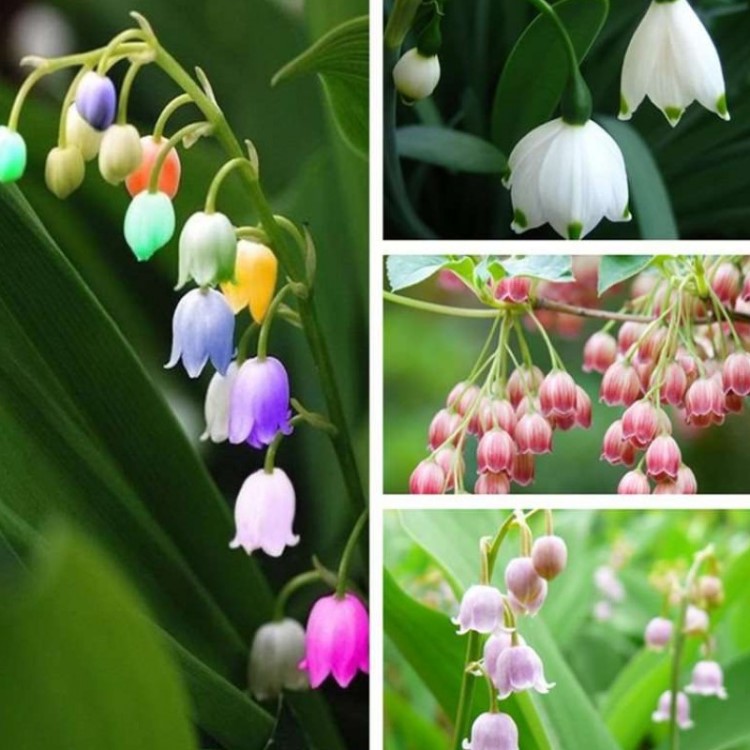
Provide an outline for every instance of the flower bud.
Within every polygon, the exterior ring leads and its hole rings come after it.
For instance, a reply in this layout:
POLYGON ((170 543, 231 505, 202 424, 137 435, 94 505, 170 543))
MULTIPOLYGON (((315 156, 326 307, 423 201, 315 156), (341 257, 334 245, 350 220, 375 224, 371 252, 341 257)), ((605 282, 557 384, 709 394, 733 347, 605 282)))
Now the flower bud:
POLYGON ((649 622, 646 628, 644 638, 648 648, 655 651, 662 651, 671 642, 673 631, 673 623, 668 619, 661 617, 656 617, 649 622))
POLYGON ((441 494, 445 491, 447 482, 445 472, 434 460, 426 459, 419 463, 410 476, 409 487, 410 494, 420 495, 423 494, 441 494))
POLYGON ((440 79, 440 63, 437 55, 427 56, 422 55, 415 46, 403 54, 393 69, 393 78, 396 89, 406 99, 414 101, 423 99, 431 95, 435 89, 440 79))
POLYGON ((552 452, 552 429, 549 423, 541 414, 531 413, 522 416, 516 427, 515 436, 519 453, 542 454, 552 452))
POLYGON ((732 393, 744 397, 750 394, 750 355, 745 352, 736 352, 729 355, 724 362, 722 370, 724 393, 732 393))
MULTIPOLYGON (((683 692, 679 692, 677 696, 677 705, 676 718, 678 726, 684 730, 689 729, 693 727, 693 723, 690 718, 690 708, 688 696, 683 692)), ((656 723, 663 723, 671 721, 671 711, 672 695, 671 691, 665 691, 659 699, 657 709, 652 715, 652 720, 656 723)))
POLYGON ((504 700, 513 693, 517 693, 532 689, 541 694, 547 694, 555 683, 548 683, 545 678, 542 661, 538 654, 530 647, 526 645, 516 645, 504 650, 500 655, 497 661, 496 670, 497 685, 500 699, 504 700))
POLYGON ((457 617, 452 619, 452 623, 459 626, 458 634, 464 634, 470 630, 481 633, 491 633, 499 628, 502 623, 504 610, 503 597, 499 590, 489 585, 473 585, 466 590, 462 599, 457 617))
POLYGON ((681 451, 675 440, 671 436, 659 435, 649 446, 646 453, 646 465, 648 475, 658 482, 668 479, 676 480, 682 460, 681 451))
POLYGON ((566 543, 561 537, 554 535, 546 535, 537 538, 533 545, 531 558, 536 571, 544 580, 551 581, 563 572, 567 565, 568 553, 566 543))
POLYGON ((647 477, 639 470, 634 470, 626 473, 619 482, 617 492, 622 495, 645 495, 650 494, 650 487, 647 477))
POLYGON ((443 408, 435 414, 431 422, 428 433, 428 444, 431 450, 436 450, 450 440, 454 445, 460 437, 457 432, 462 420, 460 415, 447 409, 443 408))
POLYGON ((142 148, 138 132, 133 125, 113 125, 105 131, 100 147, 98 162, 100 173, 105 180, 114 185, 121 183, 132 172, 137 169, 142 159, 142 148))
POLYGON ((83 157, 78 147, 73 145, 62 147, 55 147, 48 154, 45 167, 45 181, 48 188, 57 198, 64 199, 76 190, 82 184, 85 174, 85 165, 83 157))
POLYGON ((516 445, 513 439, 506 431, 499 429, 492 429, 484 434, 479 441, 477 453, 478 472, 487 472, 497 473, 511 470, 516 451, 516 445))
POLYGON ((711 575, 704 575, 699 578, 697 584, 698 594, 701 600, 707 605, 711 607, 716 607, 721 605, 724 600, 724 589, 722 581, 719 577, 711 575))
POLYGON ((75 106, 80 117, 93 128, 99 131, 106 131, 114 121, 116 112, 117 96, 113 82, 107 77, 90 70, 83 77, 77 86, 75 98, 75 106))
POLYGON ((622 464, 630 466, 635 462, 635 450, 634 446, 623 438, 622 427, 622 420, 615 420, 607 430, 604 437, 601 458, 611 464, 616 465, 622 464))
POLYGON ((625 589, 612 567, 604 565, 597 568, 594 573, 594 582, 596 587, 601 594, 612 602, 618 603, 624 600, 625 596, 625 589))
POLYGON ((537 366, 533 365, 529 368, 523 366, 516 368, 510 376, 507 383, 507 395, 513 406, 517 407, 524 397, 537 392, 544 378, 542 371, 537 366))
POLYGON ((512 481, 517 484, 524 487, 533 483, 535 476, 535 458, 533 454, 529 453, 525 454, 517 453, 514 459, 513 465, 510 473, 512 481))
POLYGON ((220 287, 236 314, 247 306, 255 323, 262 323, 273 299, 277 283, 278 261, 271 249, 259 243, 241 240, 237 243, 234 282, 225 282, 220 287))
POLYGON ((682 405, 688 385, 688 377, 683 367, 677 362, 670 362, 665 369, 662 382, 660 389, 660 397, 663 403, 667 403, 673 406, 678 406, 682 405))
POLYGON ((292 532, 296 506, 296 501, 294 487, 284 471, 275 467, 270 473, 262 469, 250 475, 244 482, 236 500, 235 509, 236 535, 229 545, 233 550, 241 546, 249 555, 259 548, 271 557, 280 557, 286 547, 297 546, 300 537, 292 532))
POLYGON ((513 436, 517 422, 517 418, 515 410, 513 406, 509 401, 496 398, 483 399, 480 409, 478 421, 479 427, 479 435, 494 428, 498 428, 504 430, 513 436))
POLYGON ((736 301, 741 291, 741 282, 740 271, 733 263, 727 262, 721 262, 711 278, 711 287, 721 303, 727 306, 732 307, 736 301))
POLYGON ((622 419, 622 433, 623 439, 628 440, 637 448, 645 448, 656 436, 658 425, 658 416, 657 411, 650 402, 642 400, 634 403, 625 410, 622 419))
POLYGON ((513 277, 505 277, 499 281, 495 290, 495 298, 501 301, 511 303, 519 303, 528 302, 531 284, 531 279, 527 277, 515 276, 513 277))
POLYGON ((492 473, 488 472, 484 472, 479 474, 474 486, 474 494, 479 495, 504 495, 510 493, 510 478, 507 472, 492 473))
POLYGON ((685 689, 686 693, 690 693, 705 696, 715 696, 725 701, 729 697, 724 686, 724 679, 723 672, 719 664, 714 661, 699 661, 693 669, 691 682, 685 689))
POLYGON ((235 361, 228 366, 225 376, 217 371, 211 379, 207 389, 204 407, 206 426, 205 431, 201 436, 201 440, 210 440, 215 443, 220 443, 228 440, 229 423, 230 395, 239 369, 235 361))
POLYGON ((191 278, 200 286, 216 284, 234 279, 237 244, 234 227, 230 221, 224 214, 217 212, 212 213, 196 212, 185 223, 179 238, 179 272, 177 288, 184 286, 191 278))
POLYGON ((472 726, 470 740, 465 739, 462 744, 463 750, 519 750, 518 737, 518 729, 513 719, 508 714, 485 712, 476 718, 472 726))
POLYGON ((539 391, 540 407, 544 416, 565 416, 575 413, 577 396, 575 380, 567 373, 562 371, 553 371, 548 374, 541 383, 539 391))
POLYGON ((615 361, 617 350, 617 343, 613 337, 608 333, 600 331, 593 334, 585 343, 583 354, 583 372, 590 372, 594 371, 603 374, 615 361))
POLYGON ((69 145, 78 147, 85 161, 92 161, 98 154, 102 139, 103 133, 95 129, 85 120, 80 115, 75 105, 71 105, 67 111, 65 129, 66 137, 66 141, 69 145))
POLYGON ((642 386, 638 373, 633 366, 623 362, 616 362, 605 371, 600 390, 600 400, 609 406, 620 405, 628 406, 635 402, 641 394, 642 386))
POLYGON ((166 194, 160 192, 154 193, 144 191, 133 198, 126 212, 124 223, 124 233, 127 244, 139 261, 145 261, 151 258, 156 251, 168 244, 174 234, 176 222, 174 208, 172 203, 166 194))
POLYGON ((0 183, 9 183, 17 181, 24 173, 27 161, 27 148, 23 137, 17 132, 5 126, 0 126, 0 183))
POLYGON ((547 591, 547 581, 541 577, 535 568, 531 557, 519 557, 511 560, 508 564, 505 571, 505 581, 511 604, 516 611, 522 614, 535 615, 541 607, 546 597, 547 591))
MULTIPOLYGON (((155 163, 160 151, 166 142, 161 139, 157 141, 151 135, 141 137, 142 156, 139 166, 127 176, 125 183, 127 189, 131 196, 137 195, 148 188, 155 163)), ((157 189, 173 199, 178 191, 180 182, 181 170, 181 162, 176 148, 170 148, 161 168, 157 182, 157 189)))
POLYGON ((697 635, 701 636, 707 634, 710 627, 710 623, 708 615, 705 611, 691 604, 689 605, 686 612, 683 632, 687 635, 697 635))
POLYGON ((289 618, 268 623, 260 627, 254 637, 250 651, 248 681, 250 692, 259 702, 277 698, 284 689, 293 690, 302 690, 309 686, 307 674, 298 667, 305 654, 305 630, 298 622, 289 618))

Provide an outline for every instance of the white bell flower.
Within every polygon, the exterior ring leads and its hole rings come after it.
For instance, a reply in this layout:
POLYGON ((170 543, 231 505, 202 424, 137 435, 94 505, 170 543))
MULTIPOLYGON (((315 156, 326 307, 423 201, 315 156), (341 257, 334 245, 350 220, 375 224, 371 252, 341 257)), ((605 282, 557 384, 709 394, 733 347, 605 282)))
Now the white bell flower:
POLYGON ((631 217, 628 205, 628 184, 624 160, 618 145, 606 131, 591 120, 582 125, 570 124, 559 118, 537 127, 521 139, 510 154, 508 165, 510 173, 503 182, 510 189, 514 213, 512 228, 518 234, 548 222, 563 238, 581 239, 591 232, 604 217, 614 222, 630 221, 631 217))
POLYGON ((401 95, 410 100, 414 101, 423 99, 431 95, 439 82, 441 70, 438 55, 425 56, 415 47, 405 52, 393 68, 393 78, 395 86, 401 95))
POLYGON ((285 689, 292 690, 305 690, 309 684, 307 674, 298 667, 305 655, 305 631, 301 624, 289 618, 267 623, 258 629, 252 643, 249 661, 249 690, 259 700, 267 700, 275 698, 285 689))
POLYGON ((654 0, 633 36, 626 53, 622 70, 620 119, 628 120, 647 96, 664 114, 673 127, 679 122, 685 109, 695 100, 724 119, 729 120, 724 79, 720 59, 710 35, 687 0, 658 1, 654 0))

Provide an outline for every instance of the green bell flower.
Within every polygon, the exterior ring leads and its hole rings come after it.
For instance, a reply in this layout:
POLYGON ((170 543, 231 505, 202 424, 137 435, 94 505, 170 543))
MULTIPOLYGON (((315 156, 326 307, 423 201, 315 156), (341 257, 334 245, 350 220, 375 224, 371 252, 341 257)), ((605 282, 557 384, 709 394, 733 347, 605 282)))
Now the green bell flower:
POLYGON ((191 278, 200 286, 210 286, 229 281, 234 281, 237 244, 235 230, 229 219, 222 213, 195 212, 185 224, 179 238, 179 276, 177 290, 185 285, 191 278))
POLYGON ((176 221, 174 209, 171 201, 165 193, 160 192, 152 193, 148 191, 143 191, 134 197, 127 210, 124 222, 124 232, 127 243, 139 261, 145 261, 151 258, 155 252, 167 244, 174 234, 176 221))
POLYGON ((17 132, 5 126, 0 126, 0 183, 6 183, 15 182, 22 176, 25 170, 27 159, 27 149, 23 137, 17 132))

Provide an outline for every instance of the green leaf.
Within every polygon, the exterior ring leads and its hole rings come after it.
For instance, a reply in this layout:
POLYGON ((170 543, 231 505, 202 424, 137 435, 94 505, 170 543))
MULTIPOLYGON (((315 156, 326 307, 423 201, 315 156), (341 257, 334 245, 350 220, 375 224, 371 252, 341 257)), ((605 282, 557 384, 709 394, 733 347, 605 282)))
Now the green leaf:
POLYGON ((111 750, 138 750, 149 747, 165 750, 188 750, 197 746, 189 718, 189 704, 177 670, 166 653, 157 632, 144 615, 140 601, 111 560, 81 535, 62 526, 50 530, 47 549, 39 549, 29 575, 22 580, 22 585, 0 597, 0 704, 4 707, 0 735, 3 747, 32 748, 107 748, 111 750))
POLYGON ((633 277, 648 267, 654 260, 656 256, 650 255, 603 255, 600 262, 598 282, 598 292, 600 296, 612 287, 633 277))
MULTIPOLYGON (((568 61, 558 32, 547 16, 539 15, 526 29, 509 56, 495 92, 491 123, 492 141, 506 153, 510 153, 517 142, 535 127, 550 120, 559 102, 568 79, 568 61)), ((563 0, 553 6, 568 30, 580 61, 584 59, 603 26, 609 10, 608 0, 563 0)))
POLYGON ((473 259, 467 256, 457 256, 435 255, 430 256, 412 255, 390 255, 386 261, 386 267, 388 279, 392 291, 397 291, 420 283, 439 271, 444 269, 451 270, 463 280, 469 287, 473 286, 475 266, 473 259))
POLYGON ((366 15, 341 23, 319 39, 304 52, 279 70, 272 79, 272 85, 306 74, 313 73, 319 75, 338 126, 345 141, 364 158, 368 156, 369 44, 369 21, 366 15))
POLYGON ((437 728, 434 723, 416 711, 411 704, 394 691, 386 686, 384 696, 385 720, 393 732, 405 741, 405 747, 409 750, 422 750, 427 747, 433 750, 449 750, 449 741, 446 733, 437 728))
POLYGON ((648 144, 633 126, 610 117, 601 117, 600 122, 618 144, 623 154, 627 170, 630 189, 630 197, 634 215, 640 229, 640 234, 643 239, 679 239, 679 233, 670 197, 660 169, 648 144))
POLYGON ((502 261, 502 265, 508 276, 525 276, 553 282, 568 282, 576 280, 573 273, 572 256, 568 255, 557 255, 549 256, 539 255, 533 256, 513 257, 507 260, 502 261))
POLYGON ((460 172, 498 174, 505 173, 507 166, 507 158, 499 149, 492 144, 476 136, 442 127, 414 125, 399 128, 396 133, 398 154, 402 157, 408 158, 460 172))

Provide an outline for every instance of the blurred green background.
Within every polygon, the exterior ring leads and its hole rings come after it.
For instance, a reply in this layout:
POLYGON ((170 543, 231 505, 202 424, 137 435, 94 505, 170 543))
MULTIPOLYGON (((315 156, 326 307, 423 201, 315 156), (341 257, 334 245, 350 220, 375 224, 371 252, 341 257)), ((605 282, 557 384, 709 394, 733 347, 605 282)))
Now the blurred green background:
MULTIPOLYGON (((367 455, 367 214, 367 163, 344 143, 329 113, 320 83, 313 75, 270 88, 271 76, 336 24, 367 12, 366 0, 224 0, 187 3, 174 0, 71 0, 46 6, 10 0, 0 6, 0 110, 4 121, 24 72, 17 65, 21 53, 60 54, 103 46, 110 37, 133 24, 127 12, 137 9, 147 16, 163 45, 189 70, 202 66, 237 137, 252 139, 260 156, 261 177, 274 210, 310 227, 318 252, 317 307, 335 365, 339 386, 364 475, 367 455)), ((121 226, 129 198, 124 187, 114 188, 101 180, 95 162, 88 165, 85 185, 65 202, 58 201, 44 187, 44 163, 48 150, 55 145, 60 102, 70 79, 64 72, 34 89, 22 113, 20 129, 29 147, 29 166, 19 186, 56 242, 126 338, 213 477, 230 511, 243 479, 262 464, 262 455, 243 447, 198 443, 203 427, 203 399, 210 372, 191 382, 181 368, 164 371, 171 343, 171 319, 176 303, 177 243, 175 239, 148 264, 137 263, 125 243, 121 226)), ((278 460, 295 483, 298 500, 296 527, 303 541, 279 560, 253 556, 274 589, 308 565, 312 554, 334 567, 353 521, 331 446, 325 436, 303 427, 280 448, 278 460)), ((274 327, 270 348, 289 368, 293 394, 312 410, 325 411, 303 335, 279 321, 274 327)), ((210 179, 224 161, 223 152, 208 139, 182 154, 182 185, 175 202, 178 225, 202 206, 210 179)), ((178 92, 159 70, 147 68, 136 79, 128 118, 146 135, 163 107, 178 92)), ((361 745, 367 735, 367 681, 359 678, 348 691, 325 687, 347 746, 361 745)), ((226 180, 217 205, 238 224, 254 222, 238 177, 226 180)), ((304 621, 315 591, 307 591, 294 598, 290 614, 304 621)), ((196 115, 187 106, 171 121, 170 131, 196 115)), ((69 457, 62 470, 74 477, 82 471, 69 457)), ((366 574, 362 557, 353 572, 361 582, 366 574)), ((213 539, 222 557, 230 538, 213 539)), ((119 85, 126 65, 120 64, 111 74, 119 85)), ((246 571, 252 565, 236 552, 236 565, 246 571)), ((233 668, 241 690, 244 665, 233 668)), ((236 592, 252 604, 253 590, 236 592)), ((238 328, 249 321, 245 312, 238 319, 238 328)), ((241 633, 247 645, 253 632, 241 633)), ((33 283, 25 292, 34 297, 33 283)))
MULTIPOLYGON (((384 488, 387 493, 406 493, 411 470, 426 456, 427 432, 432 417, 443 406, 452 387, 468 375, 485 341, 491 325, 489 320, 467 320, 432 314, 384 302, 384 488)), ((596 373, 584 373, 581 368, 584 343, 589 335, 602 327, 594 321, 586 321, 581 334, 574 339, 566 339, 551 330, 552 340, 571 374, 590 396, 593 404, 593 423, 590 429, 555 433, 553 453, 537 458, 535 483, 525 489, 513 484, 513 493, 614 493, 624 469, 599 460, 603 437, 608 427, 623 411, 600 404, 598 398, 601 376, 596 373)), ((746 493, 750 487, 746 475, 747 445, 750 438, 750 416, 747 411, 727 419, 723 426, 701 430, 690 436, 675 431, 685 461, 695 472, 701 493, 746 493)), ((405 290, 408 296, 453 305, 477 306, 471 293, 445 291, 434 276, 418 286, 405 290)), ((549 368, 549 358, 541 336, 536 332, 529 332, 527 338, 534 361, 546 372, 549 368)), ((469 475, 475 477, 476 440, 472 438, 465 453, 469 475)), ((609 309, 619 309, 616 295, 603 304, 609 309)))
MULTIPOLYGON (((695 729, 680 734, 683 750, 746 750, 750 745, 750 729, 745 702, 750 676, 750 641, 745 621, 750 607, 747 577, 750 560, 750 512, 725 510, 651 511, 553 511, 555 533, 565 538, 569 551, 568 569, 550 585, 548 597, 538 617, 521 619, 520 631, 543 658, 547 680, 558 682, 548 695, 533 696, 529 702, 515 698, 500 705, 516 717, 522 732, 520 747, 533 749, 540 746, 522 725, 521 713, 537 708, 553 747, 637 750, 665 747, 665 727, 652 724, 650 716, 659 695, 668 688, 670 656, 644 650, 643 633, 648 620, 660 614, 661 597, 648 581, 651 574, 667 567, 686 573, 695 553, 713 543, 726 593, 725 604, 711 614, 717 646, 716 658, 724 668, 729 701, 694 697, 691 701, 695 729), (602 599, 594 584, 594 571, 601 565, 614 566, 626 592, 623 602, 613 605, 612 619, 599 622, 592 613, 596 602, 602 599)), ((450 741, 455 705, 467 638, 458 636, 448 618, 455 616, 462 592, 479 578, 478 538, 495 534, 510 510, 435 510, 387 511, 384 516, 385 620, 385 746, 388 750, 449 749, 450 741)), ((518 554, 518 533, 513 531, 503 544, 492 581, 503 589, 503 571, 509 559, 518 554)), ((476 685, 472 716, 486 709, 487 697, 483 685, 476 685)), ((698 657, 694 640, 686 649, 685 681, 698 657)), ((543 533, 544 522, 538 517, 530 522, 535 534, 543 533)))

